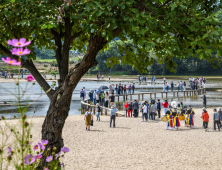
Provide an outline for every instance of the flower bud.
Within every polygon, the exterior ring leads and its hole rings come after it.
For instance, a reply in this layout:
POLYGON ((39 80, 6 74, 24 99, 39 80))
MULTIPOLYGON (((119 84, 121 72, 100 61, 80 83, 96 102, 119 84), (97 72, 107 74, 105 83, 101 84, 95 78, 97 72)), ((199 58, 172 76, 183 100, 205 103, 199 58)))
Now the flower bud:
POLYGON ((56 147, 53 147, 53 150, 56 150, 56 147))
POLYGON ((24 120, 28 117, 25 115, 23 115, 22 118, 24 120))
POLYGON ((11 161, 12 157, 11 155, 8 155, 7 160, 10 161, 11 161))
POLYGON ((30 133, 30 138, 32 138, 32 135, 30 133))
POLYGON ((11 129, 11 132, 13 132, 13 129, 11 129))
POLYGON ((19 85, 19 82, 17 82, 16 85, 19 85))
POLYGON ((27 122, 25 122, 24 125, 26 127, 30 124, 27 122))
POLYGON ((20 153, 20 149, 16 150, 20 153))

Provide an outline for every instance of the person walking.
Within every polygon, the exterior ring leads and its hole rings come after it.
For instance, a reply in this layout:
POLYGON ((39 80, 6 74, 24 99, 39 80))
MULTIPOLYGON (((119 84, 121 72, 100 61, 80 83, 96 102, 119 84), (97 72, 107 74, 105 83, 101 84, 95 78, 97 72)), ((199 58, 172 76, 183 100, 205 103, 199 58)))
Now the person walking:
POLYGON ((208 127, 209 117, 208 112, 205 110, 203 110, 204 113, 203 113, 202 117, 203 121, 203 125, 206 132, 208 127))
POLYGON ((118 87, 117 83, 115 88, 116 94, 118 94, 118 87))
POLYGON ((185 80, 183 84, 184 86, 184 91, 186 91, 186 84, 185 80))
POLYGON ((154 102, 152 102, 151 109, 152 120, 155 120, 156 113, 156 109, 157 110, 154 102))
POLYGON ((84 93, 83 88, 80 92, 80 97, 84 102, 84 93))
POLYGON ((132 88, 132 94, 134 94, 135 85, 133 83, 132 88))
POLYGON ((181 80, 180 85, 180 90, 183 91, 183 82, 181 80))
POLYGON ((96 104, 96 89, 93 94, 93 100, 95 106, 96 104))
POLYGON ((166 81, 166 85, 167 89, 165 90, 169 91, 169 85, 166 81))
POLYGON ((151 101, 148 105, 148 117, 151 121, 152 118, 151 111, 151 101))
POLYGON ((105 102, 105 97, 104 90, 101 94, 101 106, 104 106, 105 102))
POLYGON ((126 94, 126 85, 124 85, 123 90, 124 90, 124 94, 126 94))
POLYGON ((110 97, 110 101, 109 99, 110 105, 111 109, 112 107, 113 106, 115 101, 115 97, 113 93, 112 94, 110 97))
POLYGON ((180 88, 180 83, 178 82, 177 86, 178 88, 178 92, 180 88))
POLYGON ((99 103, 96 104, 97 108, 97 112, 96 114, 97 118, 97 121, 101 121, 100 120, 101 106, 100 108, 99 103))
POLYGON ((99 103, 99 93, 97 93, 96 96, 96 103, 99 103))
POLYGON ((171 91, 173 91, 174 85, 172 80, 171 85, 171 91))
POLYGON ((131 94, 131 90, 132 88, 131 83, 128 87, 128 94, 131 94))
POLYGON ((128 117, 130 117, 130 112, 131 114, 131 118, 132 116, 132 111, 133 109, 132 102, 131 100, 128 106, 128 117))
POLYGON ((108 107, 109 99, 109 94, 110 93, 106 92, 105 97, 105 107, 108 107))
POLYGON ((157 104, 158 118, 162 117, 161 116, 160 111, 161 113, 161 106, 160 99, 158 99, 157 104))
POLYGON ((203 95, 203 107, 207 108, 206 107, 206 101, 207 103, 206 98, 206 97, 207 96, 203 95))
POLYGON ((134 100, 133 107, 134 114, 133 115, 135 118, 139 116, 138 115, 139 104, 137 100, 134 100))
POLYGON ((93 111, 92 113, 90 108, 88 108, 88 110, 85 114, 84 119, 86 126, 86 130, 90 130, 91 121, 93 120, 93 111))
POLYGON ((154 75, 154 83, 156 79, 156 78, 154 75))
MULTIPOLYGON (((221 119, 222 117, 222 108, 220 106, 218 109, 218 114, 219 112, 221 119)), ((222 120, 220 120, 220 128, 221 126, 221 122, 222 120)))
POLYGON ((90 105, 92 105, 93 101, 93 90, 90 90, 89 94, 90 100, 90 105))
POLYGON ((218 113, 216 109, 214 109, 213 119, 214 123, 214 130, 216 130, 216 123, 218 127, 219 132, 220 130, 220 123, 221 117, 219 113, 218 113))
POLYGON ((163 92, 165 92, 166 86, 167 85, 163 84, 163 92))
POLYGON ((109 74, 109 82, 111 78, 111 77, 109 74))
POLYGON ((126 112, 126 116, 127 118, 128 108, 129 105, 127 101, 126 102, 124 105, 124 107, 126 112))
POLYGON ((110 128, 113 120, 113 126, 115 129, 115 125, 116 113, 118 110, 114 105, 111 107, 110 114, 110 128))
POLYGON ((145 101, 142 106, 142 121, 144 121, 144 117, 146 122, 147 122, 148 117, 147 113, 148 109, 146 104, 149 102, 145 101))
POLYGON ((166 99, 164 103, 162 103, 162 104, 164 108, 164 114, 165 116, 168 109, 168 105, 169 105, 166 99))

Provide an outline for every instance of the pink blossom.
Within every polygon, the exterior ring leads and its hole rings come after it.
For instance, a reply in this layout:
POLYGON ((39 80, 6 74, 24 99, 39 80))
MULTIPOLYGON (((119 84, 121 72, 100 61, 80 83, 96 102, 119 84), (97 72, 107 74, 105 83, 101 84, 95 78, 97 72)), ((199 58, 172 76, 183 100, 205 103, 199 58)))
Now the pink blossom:
POLYGON ((33 163, 33 161, 34 163, 36 159, 34 155, 33 157, 30 153, 30 156, 28 153, 24 159, 24 163, 26 163, 28 165, 33 163))
POLYGON ((61 151, 67 153, 65 152, 69 152, 69 148, 65 147, 61 148, 61 151))
POLYGON ((44 146, 48 144, 48 140, 41 139, 41 141, 44 146))
POLYGON ((43 143, 38 143, 39 147, 44 151, 45 150, 45 146, 43 145, 41 144, 43 143))
POLYGON ((34 80, 33 76, 30 74, 29 74, 26 79, 30 82, 34 80))
POLYGON ((11 51, 12 54, 15 55, 19 56, 26 55, 30 54, 31 51, 26 48, 27 49, 20 48, 16 49, 18 48, 13 48, 11 51))
POLYGON ((7 44, 11 45, 15 47, 21 47, 19 48, 27 46, 31 43, 31 41, 27 41, 26 43, 26 38, 20 38, 19 40, 17 39, 8 40, 7 44))
POLYGON ((42 158, 42 154, 38 154, 36 157, 36 159, 41 159, 42 158))
POLYGON ((53 160, 53 156, 50 156, 46 158, 46 162, 51 162, 53 160))
POLYGON ((13 65, 21 65, 21 62, 18 62, 14 59, 9 58, 11 57, 6 57, 6 59, 4 58, 2 58, 3 61, 8 64, 13 65))
POLYGON ((36 150, 38 150, 38 145, 35 145, 33 149, 36 150))

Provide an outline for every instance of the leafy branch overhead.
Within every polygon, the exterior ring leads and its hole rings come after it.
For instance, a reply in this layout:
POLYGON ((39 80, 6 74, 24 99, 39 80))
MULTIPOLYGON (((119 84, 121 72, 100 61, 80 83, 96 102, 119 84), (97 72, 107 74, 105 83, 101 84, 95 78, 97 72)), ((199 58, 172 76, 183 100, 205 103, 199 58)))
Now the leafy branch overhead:
MULTIPOLYGON (((127 63, 132 65, 142 73, 147 66, 153 63, 153 59, 148 55, 150 51, 154 51, 158 61, 167 63, 170 68, 176 65, 171 59, 175 56, 181 59, 190 55, 197 56, 201 59, 206 59, 210 62, 213 60, 211 55, 212 51, 218 51, 218 55, 222 54, 221 41, 221 29, 219 26, 219 21, 216 13, 213 13, 218 4, 217 0, 206 1, 200 0, 116 0, 110 1, 104 0, 54 1, 48 0, 37 1, 31 0, 21 1, 13 1, 9 0, 0 5, 0 15, 2 19, 0 26, 1 31, 0 36, 0 40, 3 46, 6 46, 6 40, 16 37, 26 37, 34 42, 32 48, 36 43, 37 48, 53 49, 61 53, 59 63, 62 57, 63 45, 67 31, 66 22, 68 18, 71 25, 71 33, 72 39, 70 43, 70 49, 86 52, 90 35, 97 36, 101 36, 105 38, 103 50, 109 47, 109 43, 114 37, 118 36, 123 42, 129 39, 132 41, 131 47, 122 45, 118 48, 124 50, 125 55, 121 56, 123 63, 127 63), (61 42, 56 44, 59 40, 61 42)), ((35 51, 31 48, 32 52, 28 59, 35 59, 35 51)), ((112 62, 120 60, 112 58, 112 62)))

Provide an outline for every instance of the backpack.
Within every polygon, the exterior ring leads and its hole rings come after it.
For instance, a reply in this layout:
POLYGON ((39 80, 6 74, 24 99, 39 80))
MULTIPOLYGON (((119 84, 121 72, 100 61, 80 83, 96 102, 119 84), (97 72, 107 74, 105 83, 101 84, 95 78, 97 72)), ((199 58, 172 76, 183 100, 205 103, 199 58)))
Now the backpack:
POLYGON ((98 112, 101 112, 101 109, 99 105, 98 108, 98 112))
POLYGON ((131 102, 128 106, 129 110, 132 110, 132 104, 131 102))
POLYGON ((215 121, 219 121, 220 120, 219 115, 218 111, 217 113, 216 111, 214 114, 215 121))
POLYGON ((88 96, 91 97, 91 92, 89 92, 88 96))
POLYGON ((132 89, 135 89, 135 87, 136 86, 132 85, 132 89))

